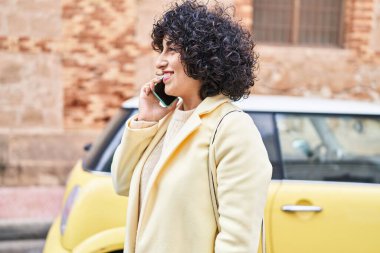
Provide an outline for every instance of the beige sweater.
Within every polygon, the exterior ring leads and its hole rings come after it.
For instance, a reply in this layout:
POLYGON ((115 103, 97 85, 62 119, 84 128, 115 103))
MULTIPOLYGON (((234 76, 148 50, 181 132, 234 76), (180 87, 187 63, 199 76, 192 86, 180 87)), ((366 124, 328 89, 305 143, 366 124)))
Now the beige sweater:
MULTIPOLYGON (((190 116, 194 111, 196 109, 185 111, 181 110, 177 108, 173 113, 173 116, 169 125, 166 133, 161 139, 152 151, 149 156, 145 163, 141 174, 140 183, 140 206, 143 201, 147 184, 152 173, 162 154, 167 148, 190 116)), ((142 128, 152 126, 158 122, 134 121, 132 121, 130 126, 133 128, 142 128)))

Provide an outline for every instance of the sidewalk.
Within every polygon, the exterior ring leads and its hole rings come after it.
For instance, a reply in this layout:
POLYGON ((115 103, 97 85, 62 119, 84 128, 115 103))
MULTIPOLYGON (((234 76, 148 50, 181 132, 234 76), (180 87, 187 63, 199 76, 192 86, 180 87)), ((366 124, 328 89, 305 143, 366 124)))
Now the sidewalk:
POLYGON ((0 221, 7 219, 53 219, 60 212, 64 190, 64 186, 43 187, 33 186, 31 187, 0 187, 0 221))
POLYGON ((65 187, 56 186, 54 187, 0 187, 0 253, 37 253, 42 252, 45 237, 53 220, 58 214, 60 210, 65 187))

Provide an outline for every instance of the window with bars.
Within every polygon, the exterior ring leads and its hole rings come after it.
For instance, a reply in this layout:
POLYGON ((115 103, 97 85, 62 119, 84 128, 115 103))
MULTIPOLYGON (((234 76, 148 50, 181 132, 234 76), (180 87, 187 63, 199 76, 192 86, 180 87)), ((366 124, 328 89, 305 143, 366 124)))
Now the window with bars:
POLYGON ((342 27, 343 5, 344 0, 254 0, 254 33, 257 41, 284 44, 319 46, 330 46, 334 47, 341 46, 342 42, 342 27))

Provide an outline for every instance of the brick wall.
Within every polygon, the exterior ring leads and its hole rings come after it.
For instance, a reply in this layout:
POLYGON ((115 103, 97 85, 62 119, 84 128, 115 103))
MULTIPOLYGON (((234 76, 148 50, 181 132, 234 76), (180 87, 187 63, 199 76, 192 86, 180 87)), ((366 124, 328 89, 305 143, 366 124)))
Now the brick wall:
MULTIPOLYGON (((378 72, 379 53, 377 48, 380 40, 374 35, 376 31, 376 21, 379 17, 379 11, 374 11, 379 5, 379 0, 345 0, 345 15, 344 49, 299 48, 282 46, 274 47, 258 44, 257 51, 261 54, 259 80, 253 92, 268 94, 299 95, 361 99, 373 101, 379 101, 378 90, 378 72), (299 66, 303 67, 298 73, 290 74, 295 69, 299 70, 299 66), (305 66, 304 61, 309 61, 305 66), (291 55, 285 52, 290 51, 291 55)), ((139 87, 154 75, 154 65, 156 54, 150 49, 150 36, 153 20, 158 17, 171 1, 165 0, 158 1, 148 0, 141 0, 133 7, 134 23, 134 31, 131 31, 133 39, 126 41, 130 55, 126 54, 124 59, 130 59, 130 72, 123 72, 117 69, 124 63, 114 62, 117 67, 109 69, 108 74, 101 71, 102 67, 88 68, 79 65, 77 75, 83 75, 89 78, 78 78, 65 81, 65 121, 67 127, 75 127, 100 126, 112 114, 113 110, 123 99, 136 93, 139 87), (105 80, 108 75, 112 76, 112 72, 115 77, 113 81, 105 80), (130 82, 118 81, 118 77, 127 79, 131 77, 130 82), (98 70, 102 73, 98 77, 93 76, 98 70), (99 93, 96 89, 104 89, 104 93, 99 93)), ((249 30, 253 25, 253 6, 251 0, 236 0, 234 1, 222 1, 228 5, 232 3, 236 6, 236 19, 241 21, 249 30)), ((81 25, 73 23, 74 17, 66 18, 64 13, 65 22, 79 30, 81 25)), ((87 20, 83 10, 76 13, 83 18, 83 22, 90 25, 92 19, 87 20)), ((98 62, 98 66, 110 61, 106 53, 102 60, 98 62)), ((79 46, 73 46, 74 52, 78 51, 78 56, 83 55, 79 46)), ((87 5, 98 4, 102 1, 87 1, 87 5)), ((77 6, 76 2, 65 0, 69 5, 77 6)), ((105 41, 110 41, 108 35, 104 31, 105 41)), ((65 37, 72 38, 73 34, 68 33, 65 37)), ((103 52, 93 52, 99 56, 103 52)), ((68 53, 68 57, 75 57, 68 53)), ((100 31, 107 28, 103 26, 100 31)), ((72 67, 66 65, 65 69, 72 67)), ((63 10, 65 14, 65 5, 63 10)))
POLYGON ((373 24, 372 22, 373 30, 372 35, 370 39, 370 46, 379 56, 380 48, 380 5, 380 0, 376 0, 375 2, 374 11, 373 24))
POLYGON ((345 25, 345 31, 346 35, 345 48, 355 50, 359 56, 365 56, 363 55, 373 54, 373 51, 369 44, 371 35, 373 31, 373 25, 375 4, 374 0, 346 0, 345 25))
MULTIPOLYGON (((14 77, 18 75, 36 73, 37 82, 42 79, 51 85, 41 84, 42 89, 50 89, 54 86, 59 87, 53 92, 45 92, 54 103, 48 106, 44 105, 34 111, 52 110, 56 109, 57 115, 61 115, 60 124, 67 129, 102 127, 115 111, 122 101, 134 95, 135 58, 138 53, 135 37, 135 20, 136 14, 134 1, 112 0, 107 1, 99 0, 32 0, 6 1, 2 0, 0 14, 0 51, 12 58, 12 54, 18 56, 10 63, 3 61, 1 66, 2 78, 14 77), (28 69, 28 73, 11 69, 9 73, 8 68, 16 68, 18 63, 23 62, 26 61, 23 68, 28 69), (39 61, 38 65, 44 65, 37 70, 33 70, 34 61, 39 61), (47 76, 39 70, 43 68, 49 72, 47 76), (64 109, 62 115, 62 105, 64 109)), ((30 83, 26 76, 19 76, 18 80, 30 83)), ((9 81, 0 81, 1 85, 8 88, 9 81)), ((0 95, 7 96, 3 91, 0 95)), ((45 118, 40 120, 46 122, 45 118)))
MULTIPOLYGON (((326 48, 287 46, 272 46, 262 43, 258 43, 256 49, 260 56, 260 69, 258 73, 258 81, 253 89, 254 93, 268 94, 321 97, 365 100, 380 103, 380 10, 380 0, 346 0, 344 12, 344 37, 343 48, 326 48)), ((248 24, 253 24, 253 8, 251 11, 251 0, 235 0, 238 9, 237 13, 248 24)))
POLYGON ((236 16, 237 18, 242 20, 243 23, 248 30, 252 31, 253 23, 253 0, 234 0, 233 4, 236 6, 236 16))
POLYGON ((135 91, 134 81, 135 75, 135 59, 138 53, 137 44, 135 39, 136 3, 132 0, 62 0, 62 7, 62 66, 64 70, 63 82, 64 88, 64 116, 66 128, 101 128, 125 99, 134 95, 135 91))
MULTIPOLYGON (((161 14, 170 1, 166 0, 28 0, 0 0, 0 185, 63 184, 67 173, 75 161, 82 153, 82 146, 93 139, 123 100, 134 95, 142 84, 153 77, 156 54, 150 49, 150 36, 153 20, 161 14)), ((259 43, 256 48, 260 56, 259 80, 254 88, 254 93, 305 96, 312 96, 367 100, 380 103, 380 0, 345 0, 344 47, 335 49, 279 46, 271 46, 259 43)), ((253 26, 253 6, 251 0, 224 0, 226 4, 235 3, 237 18, 250 30, 253 26)))

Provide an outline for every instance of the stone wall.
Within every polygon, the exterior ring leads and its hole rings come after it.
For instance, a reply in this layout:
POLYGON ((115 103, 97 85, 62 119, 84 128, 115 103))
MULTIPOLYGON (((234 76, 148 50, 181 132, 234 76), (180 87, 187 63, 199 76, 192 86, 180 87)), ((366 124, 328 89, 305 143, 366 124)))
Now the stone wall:
MULTIPOLYGON (((150 34, 153 22, 172 1, 166 0, 0 0, 0 185, 42 185, 63 184, 68 172, 77 159, 83 154, 82 145, 93 140, 124 99, 134 96, 142 84, 151 79, 155 75, 154 65, 156 54, 150 48, 150 34)), ((341 48, 322 48, 285 46, 271 46, 259 43, 256 48, 260 56, 260 68, 254 93, 302 96, 310 96, 365 100, 380 103, 380 0, 345 0, 344 19, 344 40, 341 48)), ((252 0, 223 0, 225 4, 235 4, 235 17, 248 29, 254 29, 252 0)))
POLYGON ((63 75, 66 69, 62 67, 63 44, 62 35, 61 2, 54 0, 0 0, 0 160, 0 186, 37 185, 61 185, 65 182, 68 172, 75 162, 83 153, 82 145, 93 140, 98 131, 70 132, 65 129, 63 75))
POLYGON ((0 5, 0 86, 0 131, 45 129, 54 130, 63 128, 62 97, 61 67, 59 54, 51 48, 54 42, 59 39, 61 26, 59 1, 43 0, 37 1, 29 0, 9 1, 1 0, 0 5))
POLYGON ((63 108, 62 97, 63 93, 60 80, 59 79, 61 70, 59 57, 54 54, 49 54, 43 53, 35 54, 11 52, 0 52, 0 127, 0 131, 4 132, 11 131, 40 131, 45 130, 49 131, 63 128, 63 108))
POLYGON ((22 185, 26 186, 37 185, 64 185, 70 171, 78 159, 84 155, 83 145, 92 142, 99 131, 85 130, 87 131, 69 131, 53 133, 52 132, 8 134, 9 135, 0 135, 0 186, 18 186, 22 185))

